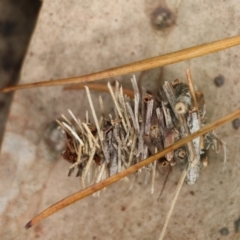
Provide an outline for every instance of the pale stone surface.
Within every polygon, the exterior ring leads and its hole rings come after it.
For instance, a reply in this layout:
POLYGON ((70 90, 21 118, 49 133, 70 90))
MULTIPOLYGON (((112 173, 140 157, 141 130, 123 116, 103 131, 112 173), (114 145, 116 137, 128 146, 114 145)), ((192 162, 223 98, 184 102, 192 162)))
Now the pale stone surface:
MULTIPOLYGON (((1 155, 1 172, 0 177, 2 185, 0 189, 1 210, 0 239, 157 239, 159 235, 178 180, 181 173, 176 167, 170 177, 161 201, 156 201, 165 176, 159 176, 156 180, 156 192, 151 196, 149 184, 144 184, 144 179, 140 177, 131 191, 124 195, 132 182, 121 181, 110 187, 98 198, 89 197, 63 210, 28 231, 22 227, 37 213, 66 196, 77 191, 80 187, 79 180, 74 177, 67 178, 68 164, 59 157, 61 150, 57 146, 58 136, 54 137, 55 132, 53 121, 69 108, 81 118, 88 106, 84 92, 63 92, 62 87, 25 90, 16 93, 10 114, 1 155)), ((163 31, 157 30, 150 24, 150 15, 159 5, 159 1, 107 1, 45 0, 39 18, 25 61, 21 77, 21 83, 80 75, 101 70, 184 48, 238 34, 240 5, 238 1, 170 1, 166 3, 176 16, 176 23, 170 29, 163 31)), ((222 175, 223 159, 222 154, 210 156, 210 166, 202 171, 201 178, 195 186, 184 185, 168 229, 166 239, 221 239, 225 237, 220 235, 219 230, 226 226, 229 230, 229 240, 234 234, 233 223, 240 215, 239 198, 239 173, 240 169, 239 152, 239 133, 229 124, 217 130, 218 135, 227 143, 228 162, 225 171, 222 175)), ((137 75, 146 80, 147 73, 154 89, 164 80, 185 79, 185 69, 190 66, 195 84, 205 93, 209 122, 239 107, 239 84, 240 46, 217 53, 165 67, 161 70, 137 75), (225 76, 225 83, 220 89, 214 85, 213 78, 220 74, 225 76)), ((125 85, 129 85, 129 75, 116 78, 123 81, 125 85)), ((101 94, 105 102, 109 102, 109 94, 101 94)), ((94 91, 93 95, 97 98, 98 94, 94 91)))

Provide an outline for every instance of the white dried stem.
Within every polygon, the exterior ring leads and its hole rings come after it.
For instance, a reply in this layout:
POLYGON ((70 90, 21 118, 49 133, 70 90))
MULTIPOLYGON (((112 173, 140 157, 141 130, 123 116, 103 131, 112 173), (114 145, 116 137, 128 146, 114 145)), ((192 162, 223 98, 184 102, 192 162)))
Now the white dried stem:
POLYGON ((89 122, 89 116, 88 111, 86 111, 85 116, 86 120, 85 120, 88 125, 89 122))
POLYGON ((55 119, 55 120, 62 129, 66 132, 71 135, 71 132, 64 126, 62 122, 61 122, 57 119, 55 119))
POLYGON ((131 125, 129 119, 129 117, 127 113, 126 104, 128 101, 128 97, 124 97, 123 94, 123 90, 121 85, 120 89, 119 98, 119 102, 122 107, 123 113, 125 116, 126 121, 128 129, 131 129, 131 125))
POLYGON ((106 163, 105 161, 102 165, 99 173, 96 180, 96 183, 100 182, 102 178, 102 176, 106 167, 106 163))
POLYGON ((72 136, 76 137, 75 138, 79 143, 80 144, 83 146, 84 146, 84 143, 83 142, 78 135, 74 130, 74 129, 67 124, 68 123, 63 122, 62 123, 65 127, 66 128, 71 132, 72 136))
POLYGON ((154 100, 152 98, 151 100, 147 102, 147 109, 146 114, 145 129, 145 134, 148 135, 149 135, 151 125, 151 121, 153 109, 154 100))
POLYGON ((173 123, 172 118, 170 112, 170 110, 166 107, 164 102, 162 102, 162 107, 165 121, 166 125, 166 126, 168 129, 172 129, 173 127, 173 123))
POLYGON ((136 122, 136 118, 135 117, 132 109, 130 105, 131 104, 127 102, 126 104, 128 112, 132 121, 133 125, 135 130, 138 131, 138 123, 136 122))
POLYGON ((126 125, 125 120, 122 114, 121 110, 119 106, 116 98, 113 91, 112 87, 110 83, 108 83, 108 87, 109 89, 113 100, 118 113, 121 118, 123 125, 125 131, 127 132, 128 130, 126 125))
POLYGON ((77 119, 70 109, 68 109, 68 111, 71 116, 77 125, 79 126, 79 123, 77 119))
POLYGON ((156 113, 159 125, 161 136, 164 136, 164 129, 165 125, 164 120, 164 116, 163 111, 160 110, 160 108, 157 108, 156 111, 156 113))
POLYGON ((139 116, 139 108, 140 96, 138 87, 135 75, 133 75, 133 78, 131 80, 134 92, 134 113, 135 115, 136 129, 138 133, 140 131, 139 126, 138 120, 139 116))
POLYGON ((98 135, 101 142, 103 141, 103 137, 102 132, 100 128, 96 114, 92 101, 91 96, 89 90, 89 89, 86 85, 85 87, 86 91, 88 100, 89 102, 90 108, 92 112, 93 117, 95 124, 95 125, 97 129, 98 135))
POLYGON ((176 117, 178 118, 178 116, 175 112, 174 110, 175 108, 176 102, 176 98, 174 93, 172 87, 169 82, 165 82, 163 86, 163 89, 166 96, 171 107, 174 112, 176 117))
MULTIPOLYGON (((157 161, 154 161, 152 168, 152 179, 151 190, 151 194, 155 193, 154 192, 154 186, 156 174, 156 169, 157 161)), ((155 153, 157 153, 157 148, 155 148, 155 153)))
POLYGON ((133 157, 135 148, 136 148, 136 141, 137 137, 136 134, 134 134, 133 139, 132 146, 131 144, 131 149, 129 157, 129 161, 128 166, 129 168, 132 164, 133 157))
POLYGON ((100 146, 97 141, 98 141, 98 138, 95 138, 90 130, 87 125, 88 124, 82 123, 82 125, 86 131, 87 133, 87 138, 90 144, 90 147, 92 147, 92 143, 91 142, 92 140, 93 144, 95 144, 99 149, 100 147, 100 146))
POLYGON ((181 176, 180 180, 176 189, 176 191, 174 197, 172 201, 171 206, 167 214, 166 219, 164 223, 164 225, 162 229, 162 231, 160 235, 159 240, 163 240, 166 232, 167 226, 168 228, 169 221, 171 217, 173 211, 176 204, 176 202, 178 198, 180 191, 182 187, 187 174, 187 172, 186 168, 185 168, 181 176))
POLYGON ((68 124, 69 125, 71 126, 72 125, 70 121, 66 118, 64 114, 61 115, 62 117, 68 124))

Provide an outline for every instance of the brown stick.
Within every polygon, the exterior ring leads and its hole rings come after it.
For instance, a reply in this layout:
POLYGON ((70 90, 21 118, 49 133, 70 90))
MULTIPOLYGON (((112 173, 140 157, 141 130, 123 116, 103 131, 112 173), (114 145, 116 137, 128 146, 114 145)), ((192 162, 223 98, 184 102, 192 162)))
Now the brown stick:
POLYGON ((147 59, 133 63, 122 66, 99 72, 82 76, 62 79, 39 82, 9 87, 0 90, 2 92, 8 92, 22 89, 38 87, 62 85, 66 84, 83 83, 117 76, 132 73, 146 70, 167 65, 194 58, 208 54, 232 47, 240 44, 240 36, 233 37, 217 41, 200 45, 160 56, 147 59))
POLYGON ((29 228, 38 223, 49 216, 65 207, 98 191, 114 183, 145 166, 146 166, 160 158, 164 156, 168 153, 180 147, 188 142, 193 140, 195 138, 207 133, 220 126, 240 116, 240 108, 235 111, 204 127, 198 131, 190 135, 185 138, 180 140, 164 149, 164 150, 136 164, 123 171, 108 178, 102 181, 84 189, 69 196, 54 204, 42 212, 27 223, 25 227, 29 228))

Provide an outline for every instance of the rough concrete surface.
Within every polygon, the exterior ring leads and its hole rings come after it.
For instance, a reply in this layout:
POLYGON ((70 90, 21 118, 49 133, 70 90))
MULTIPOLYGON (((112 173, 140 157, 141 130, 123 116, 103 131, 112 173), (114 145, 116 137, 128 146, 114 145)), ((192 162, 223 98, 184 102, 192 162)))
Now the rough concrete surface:
MULTIPOLYGON (((76 115, 82 117, 88 106, 85 93, 80 91, 68 92, 61 87, 24 90, 15 93, 2 147, 1 159, 0 212, 0 239, 137 239, 145 240, 158 238, 178 180, 181 174, 181 170, 176 167, 170 177, 160 202, 156 201, 164 180, 164 175, 157 176, 155 193, 151 196, 149 184, 145 184, 144 179, 140 177, 131 190, 124 195, 132 182, 127 180, 119 182, 110 187, 98 198, 89 197, 72 205, 50 217, 31 229, 25 230, 24 225, 36 214, 57 201, 78 190, 80 186, 79 180, 74 177, 67 178, 69 164, 60 158, 61 148, 59 142, 61 138, 56 133, 54 122, 62 113, 67 114, 67 109, 71 109, 76 115)), ((22 69, 20 82, 24 83, 82 75, 196 45, 239 34, 240 1, 159 1, 149 0, 121 1, 45 0, 22 69)), ((239 130, 233 129, 233 125, 229 124, 216 130, 217 134, 226 142, 228 161, 223 174, 223 157, 221 153, 217 155, 210 154, 210 166, 202 171, 200 180, 193 186, 184 185, 181 192, 167 231, 166 239, 235 239, 234 222, 239 218, 240 212, 239 202, 240 192, 239 130), (227 237, 220 229, 227 228, 227 237)), ((185 71, 187 67, 191 69, 195 84, 205 93, 209 123, 239 107, 240 46, 217 53, 165 67, 158 71, 148 71, 136 75, 142 78, 146 87, 155 88, 165 81, 170 81, 176 78, 185 79, 185 71), (214 78, 220 74, 225 77, 225 84, 218 88, 214 83, 214 78)), ((129 85, 130 76, 117 77, 125 86, 129 85)), ((102 95, 105 102, 110 102, 108 93, 102 95)), ((99 93, 93 92, 96 101, 99 93)))

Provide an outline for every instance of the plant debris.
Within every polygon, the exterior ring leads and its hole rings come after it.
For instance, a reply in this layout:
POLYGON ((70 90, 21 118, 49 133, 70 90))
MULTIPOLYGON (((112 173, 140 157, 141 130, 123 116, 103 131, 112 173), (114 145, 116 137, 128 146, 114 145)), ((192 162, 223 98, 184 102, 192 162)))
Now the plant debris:
MULTIPOLYGON (((71 163, 69 170, 69 177, 77 167, 77 177, 81 177, 83 187, 98 182, 123 170, 155 154, 177 141, 198 130, 206 124, 205 112, 205 103, 203 93, 199 91, 195 91, 192 82, 188 84, 175 80, 170 83, 166 81, 156 96, 151 95, 142 90, 140 91, 135 77, 132 77, 132 82, 134 97, 133 99, 123 94, 123 90, 117 81, 114 91, 110 83, 108 86, 114 105, 114 112, 107 115, 104 109, 104 105, 101 97, 99 97, 99 103, 101 111, 101 116, 97 118, 88 87, 86 87, 87 96, 94 121, 91 123, 87 111, 85 120, 83 121, 75 117, 73 113, 69 110, 69 112, 73 120, 72 122, 65 117, 63 121, 56 120, 65 132, 66 146, 65 150, 62 154, 63 158, 71 163)), ((152 173, 152 193, 154 190, 154 180, 158 163, 162 166, 179 164, 183 166, 187 166, 187 173, 185 181, 188 184, 195 184, 198 178, 201 168, 208 165, 208 161, 206 152, 211 146, 217 153, 220 147, 224 145, 214 132, 209 132, 203 136, 195 139, 184 146, 172 152, 166 154, 165 158, 161 159, 138 171, 139 172, 146 171, 152 173)))

